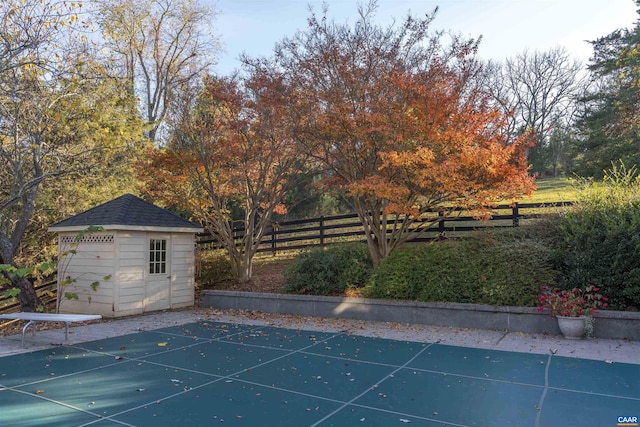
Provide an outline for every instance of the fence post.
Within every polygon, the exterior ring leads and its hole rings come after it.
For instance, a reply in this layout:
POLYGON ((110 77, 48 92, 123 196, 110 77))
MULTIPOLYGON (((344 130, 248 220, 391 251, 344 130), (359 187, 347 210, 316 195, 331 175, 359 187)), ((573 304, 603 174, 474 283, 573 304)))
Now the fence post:
POLYGON ((325 246, 324 237, 324 216, 321 216, 319 219, 319 232, 320 246, 323 247, 325 246))
POLYGON ((278 223, 273 223, 271 228, 271 244, 272 256, 276 256, 277 252, 277 231, 279 227, 278 223))
POLYGON ((439 219, 438 230, 438 238, 439 240, 444 239, 445 229, 444 211, 439 211, 438 214, 439 219))
POLYGON ((519 217, 519 210, 518 203, 514 202, 512 206, 512 221, 513 227, 518 227, 520 218, 519 217))

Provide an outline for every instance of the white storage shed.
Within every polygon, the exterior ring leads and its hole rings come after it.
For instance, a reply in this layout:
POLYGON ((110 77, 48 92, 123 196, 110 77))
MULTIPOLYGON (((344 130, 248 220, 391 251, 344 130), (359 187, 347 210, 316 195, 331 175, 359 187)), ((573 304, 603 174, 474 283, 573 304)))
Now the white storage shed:
POLYGON ((58 280, 72 279, 73 283, 64 286, 62 292, 75 295, 72 299, 61 297, 60 312, 67 313, 100 314, 106 317, 117 317, 152 311, 192 306, 194 302, 195 234, 203 231, 202 227, 130 194, 126 194, 113 200, 50 226, 49 231, 58 233, 59 255, 73 249, 75 254, 60 257, 58 280), (79 233, 91 226, 100 226, 103 230, 84 234, 79 238, 79 233))

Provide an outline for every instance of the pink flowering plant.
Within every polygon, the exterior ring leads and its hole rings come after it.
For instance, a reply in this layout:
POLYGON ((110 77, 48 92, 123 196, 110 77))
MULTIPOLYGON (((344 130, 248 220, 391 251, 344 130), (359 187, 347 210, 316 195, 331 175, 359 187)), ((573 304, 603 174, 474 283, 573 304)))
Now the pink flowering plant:
POLYGON ((599 288, 591 285, 583 289, 577 288, 570 290, 560 290, 542 285, 539 297, 539 302, 538 311, 542 311, 548 307, 552 316, 563 316, 572 317, 587 316, 593 314, 597 314, 597 309, 607 307, 607 298, 598 293, 599 288))

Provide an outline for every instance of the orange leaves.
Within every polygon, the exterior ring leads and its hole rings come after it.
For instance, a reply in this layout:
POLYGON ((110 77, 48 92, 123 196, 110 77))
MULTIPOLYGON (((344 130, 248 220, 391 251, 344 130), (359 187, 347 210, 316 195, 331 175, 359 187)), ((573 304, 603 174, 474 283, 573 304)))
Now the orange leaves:
POLYGON ((279 203, 274 207, 273 212, 280 215, 283 215, 287 213, 287 208, 283 203, 279 203))
POLYGON ((145 191, 152 200, 159 202, 165 206, 177 207, 181 209, 189 209, 189 202, 191 185, 184 166, 184 162, 188 162, 187 158, 182 158, 172 151, 153 148, 148 148, 146 154, 146 159, 140 161, 136 163, 136 171, 139 178, 145 185, 145 191))
POLYGON ((381 207, 388 213, 416 215, 428 208, 461 204, 476 208, 502 198, 513 198, 532 189, 532 181, 528 176, 524 152, 526 137, 513 141, 507 131, 505 117, 498 111, 488 107, 487 94, 481 91, 475 79, 480 69, 475 56, 477 41, 456 38, 449 47, 441 46, 439 36, 429 37, 426 31, 429 21, 411 17, 402 28, 381 29, 368 21, 369 13, 362 15, 361 32, 315 20, 309 31, 283 42, 278 58, 296 92, 304 95, 296 99, 296 136, 306 150, 321 160, 331 170, 333 187, 347 190, 354 199, 354 206, 372 211, 381 207))
POLYGON ((422 168, 428 167, 435 158, 435 154, 429 147, 421 146, 416 146, 413 151, 397 151, 393 150, 386 152, 381 152, 380 156, 383 161, 381 168, 390 167, 409 167, 417 165, 422 168))
MULTIPOLYGON (((246 228, 257 226, 253 219, 260 218, 261 224, 269 218, 271 212, 286 213, 286 207, 282 203, 288 190, 297 177, 304 173, 304 157, 296 150, 287 124, 290 119, 286 114, 286 101, 280 80, 259 73, 241 82, 228 79, 207 78, 193 105, 178 124, 173 137, 166 149, 157 151, 150 156, 155 167, 146 167, 148 191, 157 197, 203 216, 201 220, 206 221, 207 210, 217 210, 218 215, 231 215, 228 206, 233 205, 237 215, 241 215, 247 221, 246 228)), ((250 237, 260 233, 248 233, 250 237)))

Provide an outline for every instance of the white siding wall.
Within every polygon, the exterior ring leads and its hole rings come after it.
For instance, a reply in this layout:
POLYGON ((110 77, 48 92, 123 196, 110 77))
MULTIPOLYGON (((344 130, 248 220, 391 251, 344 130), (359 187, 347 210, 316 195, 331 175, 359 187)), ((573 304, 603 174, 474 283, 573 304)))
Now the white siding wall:
POLYGON ((194 252, 195 238, 193 233, 174 233, 172 236, 172 254, 171 258, 172 262, 171 299, 171 307, 175 308, 191 306, 194 304, 194 252))
POLYGON ((58 240, 59 246, 59 256, 58 277, 59 283, 69 277, 76 282, 64 286, 61 291, 63 294, 61 298, 60 311, 68 313, 97 314, 108 315, 112 312, 114 291, 115 287, 114 276, 115 257, 114 252, 114 233, 106 232, 100 232, 85 236, 77 245, 70 242, 76 237, 77 233, 61 233, 58 240), (78 300, 65 298, 64 293, 73 293, 78 296, 78 300), (91 288, 91 284, 96 281, 100 282, 95 291, 91 288), (70 250, 75 250, 76 254, 66 253, 70 250), (107 281, 104 276, 111 276, 107 281))
MULTIPOLYGON (((73 292, 78 294, 79 300, 62 300, 61 312, 74 313, 100 314, 106 317, 121 316, 142 313, 145 309, 145 282, 148 276, 148 264, 149 236, 158 234, 141 231, 107 231, 102 233, 92 233, 93 236, 100 234, 106 236, 77 244, 77 254, 64 258, 58 271, 64 271, 64 277, 69 276, 75 279, 76 283, 67 286, 62 292, 73 292), (95 292, 90 286, 95 280, 100 282, 95 292), (110 280, 104 280, 104 276, 111 276, 110 280)), ((194 233, 172 233, 170 239, 170 274, 170 308, 193 306, 195 300, 194 295, 194 233)), ((75 237, 76 233, 59 233, 59 254, 70 249, 69 241, 75 237)))
POLYGON ((118 286, 117 293, 117 300, 115 306, 116 316, 128 315, 143 312, 143 305, 145 289, 146 255, 148 248, 146 232, 119 231, 118 236, 118 251, 119 265, 116 273, 118 286))

